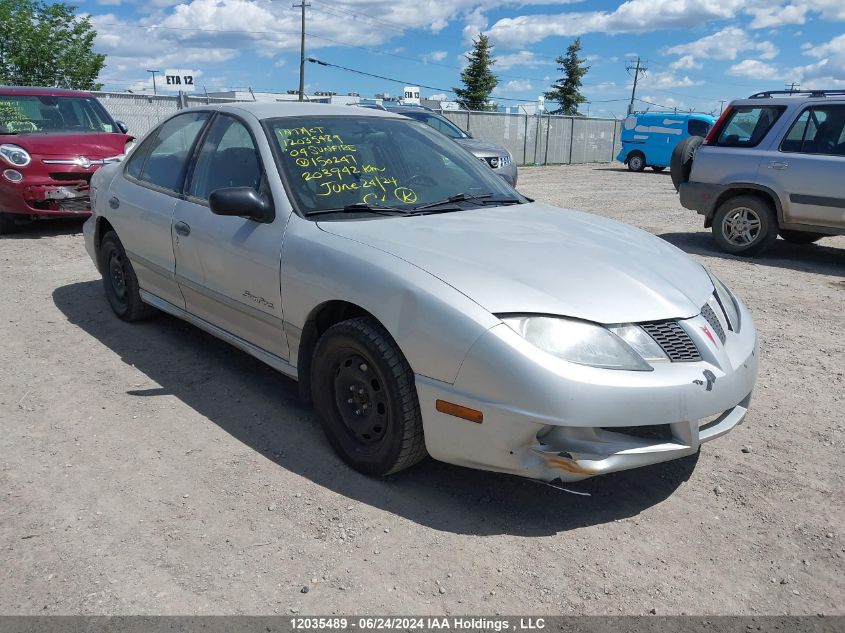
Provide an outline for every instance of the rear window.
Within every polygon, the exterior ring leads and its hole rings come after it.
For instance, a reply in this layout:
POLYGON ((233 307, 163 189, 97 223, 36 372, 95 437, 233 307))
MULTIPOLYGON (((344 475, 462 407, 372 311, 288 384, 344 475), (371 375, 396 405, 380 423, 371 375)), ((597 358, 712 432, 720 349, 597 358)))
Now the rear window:
POLYGON ((785 106, 740 106, 733 107, 719 132, 715 141, 716 145, 732 147, 754 147, 760 143, 774 124, 785 110, 785 106))
POLYGON ((694 136, 706 137, 709 130, 710 126, 706 121, 695 119, 689 119, 688 124, 688 131, 689 135, 694 136))

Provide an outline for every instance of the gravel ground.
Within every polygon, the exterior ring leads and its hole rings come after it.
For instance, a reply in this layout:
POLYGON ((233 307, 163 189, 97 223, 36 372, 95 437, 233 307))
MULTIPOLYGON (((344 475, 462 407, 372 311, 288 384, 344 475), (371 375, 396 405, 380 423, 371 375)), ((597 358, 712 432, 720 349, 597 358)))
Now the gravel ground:
POLYGON ((76 223, 44 224, 0 244, 0 614, 268 614, 277 613, 556 614, 842 614, 845 603, 845 500, 843 493, 845 237, 801 248, 779 241, 767 256, 749 262, 718 253, 696 214, 681 209, 666 173, 631 174, 617 165, 523 169, 520 190, 537 198, 614 217, 658 234, 706 264, 748 303, 761 333, 761 372, 751 411, 743 427, 704 447, 699 457, 570 485, 580 496, 525 480, 428 462, 388 480, 369 479, 345 468, 330 451, 309 408, 297 403, 295 384, 250 357, 166 315, 141 325, 126 325, 111 315, 76 223))

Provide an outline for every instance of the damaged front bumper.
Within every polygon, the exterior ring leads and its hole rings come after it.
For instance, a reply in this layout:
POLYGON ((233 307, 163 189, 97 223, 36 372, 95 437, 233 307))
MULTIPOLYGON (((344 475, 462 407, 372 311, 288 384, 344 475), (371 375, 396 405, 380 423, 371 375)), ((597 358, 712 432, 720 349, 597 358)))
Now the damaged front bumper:
MULTIPOLYGON (((729 332, 725 344, 708 344, 702 337, 695 341, 704 352, 702 361, 655 364, 653 372, 619 371, 580 366, 556 359, 530 345, 504 324, 490 329, 470 350, 453 385, 418 375, 416 380, 428 452, 433 458, 459 465, 514 474, 546 481, 575 481, 596 475, 664 462, 696 453, 702 444, 727 433, 745 420, 757 374, 757 338, 752 320, 743 305, 741 309, 743 327, 740 333, 729 332), (436 400, 443 400, 483 412, 483 422, 476 423, 437 411, 436 400), (704 380, 705 370, 713 379, 704 380)), ((691 337, 698 328, 700 316, 688 322, 691 337)))

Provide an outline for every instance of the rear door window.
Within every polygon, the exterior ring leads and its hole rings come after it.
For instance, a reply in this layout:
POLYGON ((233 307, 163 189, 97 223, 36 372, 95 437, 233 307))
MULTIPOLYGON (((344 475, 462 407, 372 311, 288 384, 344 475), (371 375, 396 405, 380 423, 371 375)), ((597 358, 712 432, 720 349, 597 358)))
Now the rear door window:
POLYGON ((835 155, 845 156, 845 105, 829 105, 809 108, 803 112, 793 124, 781 145, 781 151, 795 153, 835 155))
POLYGON ((725 123, 722 125, 716 140, 716 145, 732 147, 754 147, 760 143, 774 124, 785 110, 785 106, 739 106, 732 108, 725 123))

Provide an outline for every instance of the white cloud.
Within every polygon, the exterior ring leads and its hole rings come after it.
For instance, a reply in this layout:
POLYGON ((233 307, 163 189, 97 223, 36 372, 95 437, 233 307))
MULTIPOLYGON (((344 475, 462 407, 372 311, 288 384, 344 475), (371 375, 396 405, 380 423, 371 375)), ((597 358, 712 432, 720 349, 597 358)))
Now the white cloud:
POLYGON ((677 70, 684 70, 697 69, 702 67, 702 64, 696 61, 692 55, 684 55, 670 65, 671 68, 677 70))
POLYGON ((448 51, 433 51, 423 56, 424 61, 428 61, 440 62, 448 57, 448 51))
POLYGON ((644 88, 665 89, 694 86, 703 84, 703 80, 694 80, 685 75, 680 77, 671 72, 647 73, 639 82, 644 88))
POLYGON ((507 70, 514 67, 533 68, 542 65, 554 63, 550 60, 544 60, 538 59, 532 51, 522 50, 516 53, 497 55, 496 58, 495 70, 507 70))
POLYGON ((727 72, 731 76, 744 77, 761 80, 768 79, 777 79, 782 76, 779 70, 774 66, 758 60, 750 59, 745 59, 729 68, 727 72))
POLYGON ((759 29, 777 27, 792 24, 804 24, 806 20, 806 15, 808 8, 806 5, 802 6, 788 4, 784 6, 751 7, 747 12, 754 17, 749 26, 754 29, 759 29))
POLYGON ((828 42, 820 44, 806 44, 802 47, 804 55, 818 59, 818 62, 792 69, 792 73, 799 78, 802 88, 810 88, 841 87, 845 86, 845 33, 833 38, 828 42))
POLYGON ((712 59, 729 61, 736 59, 739 53, 745 51, 757 51, 762 59, 772 59, 778 55, 778 50, 770 41, 758 41, 749 36, 743 29, 736 27, 726 27, 718 32, 689 43, 673 46, 667 49, 666 53, 674 55, 689 56, 696 59, 712 59))
POLYGON ((493 94, 498 95, 505 95, 533 90, 532 82, 528 80, 511 80, 503 85, 499 85, 493 90, 493 94))
POLYGON ((438 101, 447 101, 451 99, 444 93, 437 93, 439 94, 434 94, 427 97, 427 99, 438 101))

